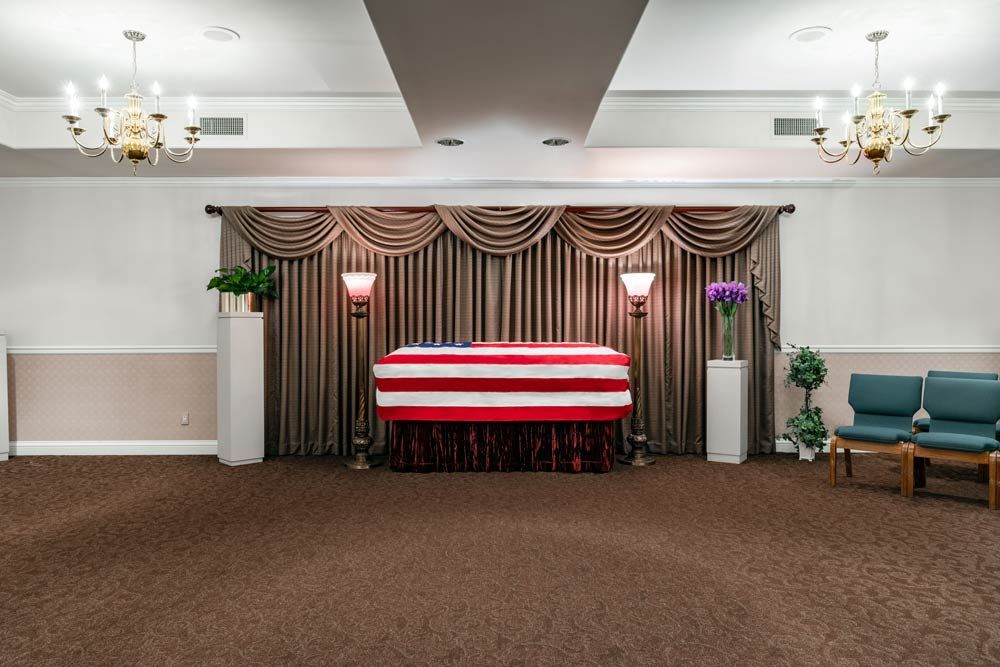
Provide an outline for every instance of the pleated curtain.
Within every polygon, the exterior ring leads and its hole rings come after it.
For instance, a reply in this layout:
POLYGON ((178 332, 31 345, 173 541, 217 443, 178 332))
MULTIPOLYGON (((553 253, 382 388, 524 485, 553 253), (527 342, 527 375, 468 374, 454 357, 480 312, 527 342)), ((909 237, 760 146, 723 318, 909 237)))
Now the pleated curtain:
MULTIPOLYGON (((407 343, 427 341, 588 341, 628 352, 632 322, 620 274, 631 271, 656 272, 645 319, 642 379, 650 450, 661 453, 703 453, 705 445, 705 362, 721 356, 721 319, 707 301, 703 289, 711 281, 740 280, 751 287, 751 298, 736 318, 736 356, 750 362, 749 451, 754 454, 772 452, 774 436, 774 350, 779 347, 780 279, 777 207, 749 206, 723 212, 681 214, 670 207, 620 207, 574 213, 562 207, 479 208, 438 206, 435 210, 414 212, 357 207, 333 207, 327 212, 296 216, 269 215, 248 207, 224 207, 220 265, 275 266, 279 298, 264 301, 266 373, 266 440, 268 454, 350 454, 355 402, 354 320, 340 273, 367 270, 378 274, 371 304, 369 356, 373 361, 407 343)), ((376 419, 372 407, 370 416, 376 451, 384 450, 387 425, 376 419)))

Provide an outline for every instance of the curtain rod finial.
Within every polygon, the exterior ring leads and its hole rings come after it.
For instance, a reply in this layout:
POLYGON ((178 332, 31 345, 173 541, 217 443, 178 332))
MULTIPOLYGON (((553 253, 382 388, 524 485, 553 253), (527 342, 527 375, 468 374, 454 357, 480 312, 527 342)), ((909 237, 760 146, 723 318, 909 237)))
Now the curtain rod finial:
POLYGON ((792 214, 795 212, 796 208, 795 204, 787 204, 780 207, 780 213, 792 214))
POLYGON ((204 209, 206 214, 210 215, 219 214, 221 215, 222 211, 222 207, 211 204, 206 204, 204 209))

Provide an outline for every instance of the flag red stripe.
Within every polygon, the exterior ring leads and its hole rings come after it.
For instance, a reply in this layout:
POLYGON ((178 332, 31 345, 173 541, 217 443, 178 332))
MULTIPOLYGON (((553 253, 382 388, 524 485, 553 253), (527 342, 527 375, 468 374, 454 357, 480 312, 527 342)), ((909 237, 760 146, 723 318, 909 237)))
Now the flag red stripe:
POLYGON ((621 419, 631 413, 631 406, 615 407, 564 407, 560 406, 506 407, 386 407, 378 406, 377 411, 378 417, 384 421, 404 420, 409 421, 609 421, 621 419))
POLYGON ((474 342, 470 345, 474 348, 482 347, 486 348, 493 347, 526 348, 544 348, 548 347, 557 348, 572 348, 576 347, 587 348, 603 347, 595 343, 574 343, 570 342, 552 343, 535 343, 499 342, 495 343, 479 342, 474 342))
POLYGON ((383 392, 621 392, 629 389, 628 379, 583 378, 459 378, 437 377, 409 377, 407 378, 376 378, 376 387, 383 392))
POLYGON ((577 355, 487 355, 429 354, 410 355, 403 353, 393 353, 376 362, 380 364, 499 364, 522 365, 579 365, 584 364, 629 366, 629 356, 622 354, 594 355, 581 354, 577 355))

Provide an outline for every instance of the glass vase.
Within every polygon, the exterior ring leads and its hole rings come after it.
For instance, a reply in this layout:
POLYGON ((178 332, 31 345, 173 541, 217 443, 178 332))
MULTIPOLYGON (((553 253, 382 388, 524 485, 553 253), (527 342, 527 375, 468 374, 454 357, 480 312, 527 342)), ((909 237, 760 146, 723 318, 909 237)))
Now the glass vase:
POLYGON ((733 322, 735 313, 722 313, 723 327, 723 361, 731 361, 734 359, 733 340, 733 322))

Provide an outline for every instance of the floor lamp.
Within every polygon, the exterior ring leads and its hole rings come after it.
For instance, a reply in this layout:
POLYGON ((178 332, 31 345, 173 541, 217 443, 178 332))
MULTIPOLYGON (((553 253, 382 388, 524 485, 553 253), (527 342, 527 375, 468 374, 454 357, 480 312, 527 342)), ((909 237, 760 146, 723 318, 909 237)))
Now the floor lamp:
POLYGON ((647 441, 643 416, 641 389, 642 336, 643 319, 647 314, 643 309, 648 297, 649 292, 655 273, 623 273, 621 278, 625 286, 632 309, 628 314, 633 318, 633 329, 631 349, 631 361, 629 371, 629 382, 633 395, 633 407, 631 416, 630 433, 627 438, 631 448, 626 456, 618 460, 622 463, 635 466, 647 466, 655 463, 655 458, 648 453, 646 445, 647 441))
POLYGON ((378 274, 372 273, 343 273, 342 278, 347 288, 353 308, 351 315, 356 321, 355 357, 357 361, 357 394, 356 415, 353 440, 354 459, 345 464, 349 469, 362 470, 377 466, 379 462, 368 459, 368 451, 372 443, 368 418, 368 329, 367 325, 371 289, 378 274))

